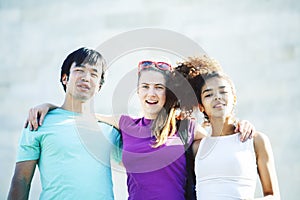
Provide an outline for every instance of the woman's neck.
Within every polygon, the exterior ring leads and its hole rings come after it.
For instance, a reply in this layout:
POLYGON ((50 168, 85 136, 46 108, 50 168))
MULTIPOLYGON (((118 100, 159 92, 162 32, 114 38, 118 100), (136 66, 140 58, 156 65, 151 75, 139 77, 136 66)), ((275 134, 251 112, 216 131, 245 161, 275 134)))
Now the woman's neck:
POLYGON ((155 114, 144 114, 144 116, 143 116, 145 119, 154 120, 157 118, 157 114, 153 115, 155 114))
POLYGON ((211 121, 212 132, 211 136, 222 136, 234 134, 234 131, 235 127, 233 121, 234 120, 228 119, 222 119, 218 118, 211 121))

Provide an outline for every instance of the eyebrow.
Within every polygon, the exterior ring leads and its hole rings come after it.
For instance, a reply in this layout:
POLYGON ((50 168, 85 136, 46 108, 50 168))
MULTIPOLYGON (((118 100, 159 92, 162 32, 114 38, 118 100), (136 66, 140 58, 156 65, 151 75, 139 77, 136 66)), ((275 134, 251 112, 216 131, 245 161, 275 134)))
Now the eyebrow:
MULTIPOLYGON (((203 93, 212 91, 212 88, 211 90, 210 88, 205 90, 201 93, 203 94, 203 93)), ((218 89, 222 89, 226 88, 226 86, 219 86, 218 89)))
MULTIPOLYGON (((82 64, 74 66, 77 67, 86 68, 86 66, 82 64)), ((98 73, 98 70, 96 68, 92 68, 92 72, 93 71, 98 73)))
MULTIPOLYGON (((155 83, 153 84, 156 86, 164 86, 165 88, 165 85, 161 83, 155 83)), ((146 85, 150 85, 154 83, 152 83, 140 83, 142 86, 142 84, 146 85)))

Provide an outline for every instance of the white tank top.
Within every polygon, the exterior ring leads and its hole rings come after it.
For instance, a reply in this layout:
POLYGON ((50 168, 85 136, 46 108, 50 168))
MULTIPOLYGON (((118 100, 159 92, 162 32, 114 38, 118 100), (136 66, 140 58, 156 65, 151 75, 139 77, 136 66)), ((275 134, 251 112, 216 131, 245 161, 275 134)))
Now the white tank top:
POLYGON ((254 149, 253 139, 249 139, 245 142, 240 142, 238 133, 232 135, 216 137, 208 137, 201 140, 196 156, 195 161, 196 187, 197 197, 198 200, 218 200, 241 199, 248 199, 254 198, 257 176, 257 172, 256 157, 254 149))

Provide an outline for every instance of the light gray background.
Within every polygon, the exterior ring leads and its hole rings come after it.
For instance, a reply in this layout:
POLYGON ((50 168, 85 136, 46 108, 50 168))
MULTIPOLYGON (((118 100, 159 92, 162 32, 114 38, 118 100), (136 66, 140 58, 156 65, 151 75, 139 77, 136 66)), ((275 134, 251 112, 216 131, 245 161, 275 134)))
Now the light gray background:
MULTIPOLYGON (((194 40, 211 56, 219 60, 226 72, 234 79, 238 92, 238 116, 243 119, 247 119, 253 123, 257 129, 269 135, 274 151, 282 199, 297 199, 300 195, 299 187, 300 183, 300 138, 299 134, 300 126, 300 91, 299 87, 300 63, 300 4, 298 0, 229 0, 225 1, 217 0, 176 0, 158 1, 134 0, 122 1, 118 0, 106 1, 66 1, 0 0, 0 148, 0 199, 6 198, 14 168, 17 142, 28 110, 32 106, 45 101, 57 104, 61 104, 63 97, 63 91, 59 83, 59 69, 66 55, 75 49, 84 46, 95 48, 103 42, 115 35, 137 28, 150 27, 169 29, 183 34, 194 40)), ((126 199, 125 177, 124 173, 114 170, 115 189, 117 199, 126 199)), ((32 188, 31 199, 37 199, 40 188, 37 173, 32 188)), ((110 112, 101 103, 96 101, 98 112, 110 112)), ((114 79, 114 74, 110 73, 106 79, 114 79)))

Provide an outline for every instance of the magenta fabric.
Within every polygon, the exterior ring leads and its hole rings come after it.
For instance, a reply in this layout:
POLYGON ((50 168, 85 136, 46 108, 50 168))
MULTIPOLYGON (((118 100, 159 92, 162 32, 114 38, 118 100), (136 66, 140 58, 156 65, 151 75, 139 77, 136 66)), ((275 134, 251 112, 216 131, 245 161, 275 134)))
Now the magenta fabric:
POLYGON ((184 151, 184 147, 182 142, 177 134, 167 140, 166 144, 154 149, 151 145, 155 142, 155 137, 151 135, 151 126, 152 120, 142 118, 134 119, 128 116, 123 115, 120 119, 119 126, 122 135, 123 145, 122 160, 127 172, 127 181, 129 200, 138 200, 142 199, 147 200, 153 200, 155 199, 160 200, 165 199, 180 200, 184 200, 184 188, 186 181, 186 161, 184 151))

